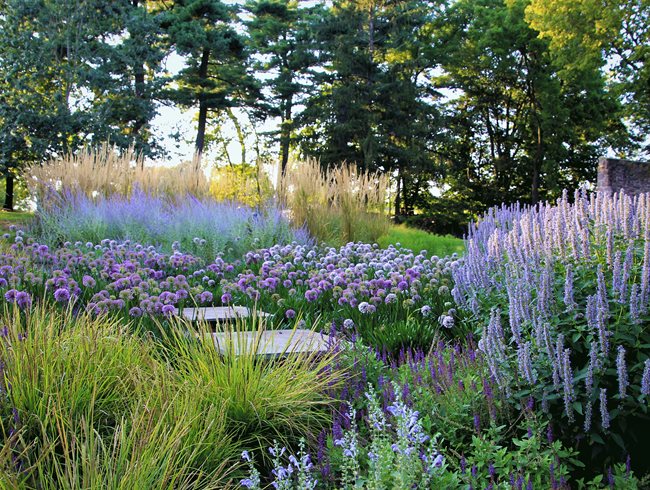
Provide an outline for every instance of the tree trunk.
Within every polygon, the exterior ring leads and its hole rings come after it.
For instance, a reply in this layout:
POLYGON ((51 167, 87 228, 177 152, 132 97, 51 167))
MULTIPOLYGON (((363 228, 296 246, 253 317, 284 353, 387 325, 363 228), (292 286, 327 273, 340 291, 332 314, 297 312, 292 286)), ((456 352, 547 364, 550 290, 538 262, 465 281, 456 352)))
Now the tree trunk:
POLYGON ((3 205, 3 209, 13 211, 14 197, 14 178, 12 174, 7 174, 5 181, 5 200, 3 205))
POLYGON ((281 178, 285 176, 288 163, 290 146, 292 109, 292 98, 290 95, 285 102, 284 110, 282 115, 280 143, 280 164, 281 178))
POLYGON ((531 201, 534 206, 539 200, 539 181, 543 156, 543 154, 541 126, 537 120, 537 134, 536 153, 533 165, 531 188, 531 201))
POLYGON ((243 165, 247 164, 246 147, 245 135, 239 122, 231 107, 225 110, 228 117, 233 124, 237 135, 238 141, 240 145, 241 157, 241 162, 243 165))
MULTIPOLYGON (((208 107, 207 101, 204 93, 202 92, 198 96, 199 102, 198 126, 195 147, 195 151, 200 158, 205 148, 205 135, 207 119, 208 107)), ((208 69, 208 65, 210 54, 210 49, 204 49, 202 54, 200 67, 199 68, 199 78, 201 81, 207 79, 208 69)))
POLYGON ((399 217, 401 213, 401 170, 402 169, 398 168, 398 171, 396 183, 396 187, 395 208, 395 217, 399 217))
MULTIPOLYGON (((136 99, 140 100, 145 98, 145 68, 143 64, 138 64, 136 63, 134 67, 134 91, 136 99)), ((133 121, 133 134, 137 135, 146 123, 146 119, 142 113, 133 121)), ((138 8, 141 0, 132 0, 132 5, 134 9, 138 8)))

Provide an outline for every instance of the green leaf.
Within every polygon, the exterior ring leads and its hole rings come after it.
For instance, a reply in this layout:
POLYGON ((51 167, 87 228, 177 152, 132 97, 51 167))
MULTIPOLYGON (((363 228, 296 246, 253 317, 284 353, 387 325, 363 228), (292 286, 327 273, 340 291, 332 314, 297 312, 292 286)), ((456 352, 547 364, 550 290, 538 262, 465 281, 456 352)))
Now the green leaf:
POLYGON ((572 407, 581 415, 583 415, 583 412, 582 403, 577 401, 575 402, 573 402, 572 407))
POLYGON ((601 436, 597 433, 593 433, 589 435, 592 443, 594 442, 598 444, 604 445, 606 443, 605 442, 601 436))

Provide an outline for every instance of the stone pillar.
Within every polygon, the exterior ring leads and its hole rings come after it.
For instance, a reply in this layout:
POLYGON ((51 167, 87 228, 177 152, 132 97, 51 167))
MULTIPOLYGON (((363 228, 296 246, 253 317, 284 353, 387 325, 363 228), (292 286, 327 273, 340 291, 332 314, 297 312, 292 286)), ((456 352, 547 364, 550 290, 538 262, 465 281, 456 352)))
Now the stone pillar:
POLYGON ((598 167, 597 190, 600 192, 609 192, 616 193, 622 190, 629 195, 636 195, 650 191, 650 163, 646 162, 600 157, 598 167))

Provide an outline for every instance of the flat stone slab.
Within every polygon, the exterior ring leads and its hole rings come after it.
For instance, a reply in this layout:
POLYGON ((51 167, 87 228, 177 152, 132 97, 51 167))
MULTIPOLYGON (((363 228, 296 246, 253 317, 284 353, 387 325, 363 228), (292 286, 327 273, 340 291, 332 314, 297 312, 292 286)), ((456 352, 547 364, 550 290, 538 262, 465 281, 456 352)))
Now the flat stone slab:
POLYGON ((324 352, 328 350, 331 340, 329 336, 305 329, 297 329, 293 330, 269 330, 261 332, 216 332, 211 334, 216 348, 223 355, 231 349, 237 354, 243 352, 249 352, 254 348, 253 344, 259 339, 256 355, 275 356, 293 353, 303 353, 324 352))
POLYGON ((226 307, 212 307, 190 308, 183 308, 180 315, 186 319, 192 321, 223 322, 234 319, 243 318, 247 318, 255 316, 260 317, 267 317, 270 315, 262 311, 252 312, 249 308, 241 306, 228 306, 226 307))

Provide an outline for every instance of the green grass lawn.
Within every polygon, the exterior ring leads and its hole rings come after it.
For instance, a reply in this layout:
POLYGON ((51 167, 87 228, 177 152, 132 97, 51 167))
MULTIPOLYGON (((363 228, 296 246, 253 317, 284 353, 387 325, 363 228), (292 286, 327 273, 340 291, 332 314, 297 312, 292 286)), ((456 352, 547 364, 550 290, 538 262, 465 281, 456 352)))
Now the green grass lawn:
POLYGON ((463 240, 449 235, 444 236, 436 235, 417 229, 407 227, 404 225, 391 226, 389 233, 383 236, 378 239, 378 244, 384 248, 391 244, 399 243, 404 247, 412 249, 416 253, 422 250, 427 250, 430 256, 436 255, 440 257, 450 255, 455 252, 460 254, 465 252, 465 246, 463 240))
POLYGON ((7 230, 12 224, 17 225, 26 225, 34 216, 32 212, 15 211, 11 212, 10 211, 0 210, 0 230, 7 230))

